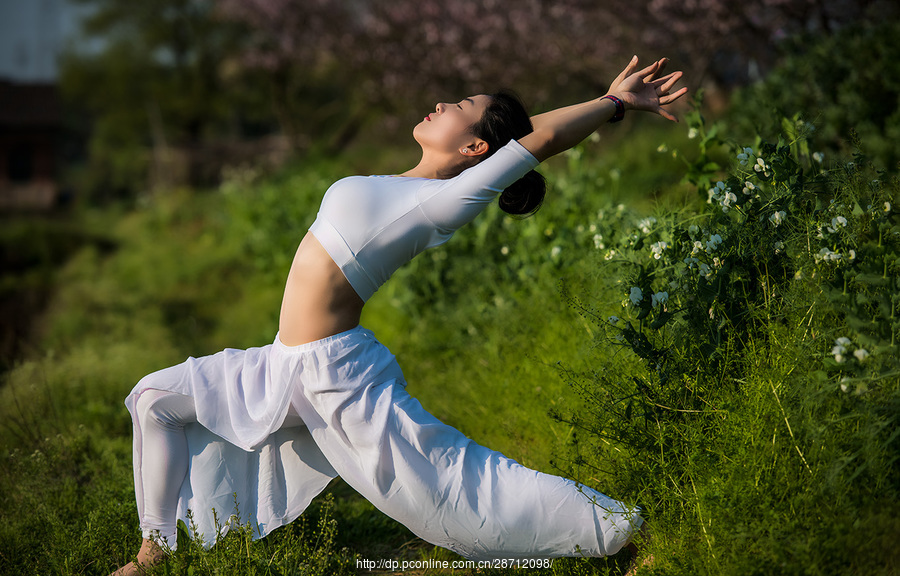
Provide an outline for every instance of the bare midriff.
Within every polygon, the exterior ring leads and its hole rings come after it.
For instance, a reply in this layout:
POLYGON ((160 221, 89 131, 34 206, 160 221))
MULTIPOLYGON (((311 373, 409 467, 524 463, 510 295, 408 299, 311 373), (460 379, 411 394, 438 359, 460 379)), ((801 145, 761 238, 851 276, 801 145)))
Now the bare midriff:
POLYGON ((364 303, 349 283, 344 275, 315 237, 311 233, 307 233, 296 252, 285 288, 280 317, 279 338, 286 346, 294 346, 311 342, 346 331, 358 326, 364 303))

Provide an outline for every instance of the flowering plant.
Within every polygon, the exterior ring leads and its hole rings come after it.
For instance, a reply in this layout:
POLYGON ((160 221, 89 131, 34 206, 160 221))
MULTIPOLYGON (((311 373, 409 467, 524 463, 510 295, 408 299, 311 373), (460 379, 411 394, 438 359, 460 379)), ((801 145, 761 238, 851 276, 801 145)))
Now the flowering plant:
MULTIPOLYGON (((707 129, 696 114, 692 131, 703 136, 703 150, 726 147, 733 151, 733 167, 702 190, 706 201, 699 213, 668 213, 639 219, 618 208, 611 219, 599 213, 594 240, 605 266, 621 278, 623 299, 605 326, 616 344, 627 346, 666 382, 702 365, 719 369, 736 364, 736 353, 754 337, 766 338, 774 322, 783 322, 804 305, 810 315, 833 317, 832 327, 846 327, 833 336, 822 334, 819 347, 823 375, 839 372, 838 378, 858 377, 896 369, 900 275, 900 222, 894 210, 895 201, 884 178, 872 178, 873 170, 860 154, 851 162, 828 168, 821 153, 811 153, 804 137, 814 128, 798 117, 784 120, 785 136, 776 144, 758 142, 753 146, 734 146, 719 139, 717 130, 707 129), (799 303, 811 294, 819 294, 811 302, 799 303)), ((692 172, 695 183, 703 182, 698 168, 692 172)))

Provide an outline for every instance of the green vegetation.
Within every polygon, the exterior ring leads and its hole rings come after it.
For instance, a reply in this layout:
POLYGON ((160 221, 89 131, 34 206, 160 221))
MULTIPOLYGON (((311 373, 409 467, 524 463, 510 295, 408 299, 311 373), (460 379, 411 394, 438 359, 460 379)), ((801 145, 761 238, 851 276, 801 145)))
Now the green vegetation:
MULTIPOLYGON (((533 468, 567 474, 620 499, 641 504, 653 528, 651 574, 893 574, 900 568, 896 542, 900 536, 900 365, 897 339, 900 328, 900 183, 895 169, 867 160, 867 138, 850 141, 850 152, 821 155, 808 122, 831 116, 830 107, 808 118, 797 108, 769 117, 752 136, 691 114, 686 127, 647 122, 624 137, 612 128, 547 166, 551 189, 547 204, 535 217, 516 221, 491 208, 449 243, 419 258, 395 276, 372 300, 363 321, 397 354, 414 395, 440 419, 533 468)), ((121 400, 140 376, 195 355, 268 343, 275 334, 282 285, 292 256, 326 186, 353 168, 320 158, 266 177, 252 170, 234 171, 216 191, 158 191, 127 213, 110 208, 82 213, 82 243, 54 275, 56 292, 45 318, 41 350, 5 373, 0 400, 0 574, 105 574, 135 553, 139 542, 131 474, 131 424, 121 400)), ((336 481, 299 521, 258 542, 242 528, 206 552, 183 529, 180 550, 158 574, 355 574, 357 559, 452 559, 452 554, 423 543, 336 481)), ((558 561, 550 569, 520 571, 529 574, 622 574, 629 558, 558 561)))

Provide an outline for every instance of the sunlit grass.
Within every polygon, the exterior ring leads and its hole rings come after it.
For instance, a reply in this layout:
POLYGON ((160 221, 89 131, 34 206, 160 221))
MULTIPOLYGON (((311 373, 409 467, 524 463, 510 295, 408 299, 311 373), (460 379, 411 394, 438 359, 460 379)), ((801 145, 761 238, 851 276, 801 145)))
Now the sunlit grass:
MULTIPOLYGON (((807 279, 780 293, 782 308, 754 303, 753 321, 763 328, 720 349, 726 360, 713 364, 673 334, 657 339, 682 359, 678 382, 663 387, 643 361, 609 332, 608 315, 625 316, 632 273, 605 260, 614 238, 647 216, 695 219, 707 205, 681 178, 693 149, 685 127, 672 125, 625 139, 614 137, 588 143, 546 168, 552 187, 545 207, 531 219, 516 221, 491 208, 445 246, 425 254, 395 276, 370 302, 363 320, 398 357, 412 392, 429 411, 478 441, 543 472, 565 471, 609 494, 642 505, 654 529, 651 548, 659 574, 829 574, 837 567, 849 573, 889 573, 899 562, 891 544, 897 537, 897 374, 857 375, 842 382, 834 365, 823 364, 835 339, 847 332, 840 315, 822 309, 821 276, 807 279), (657 405, 651 414, 628 398, 642 398, 650 390, 657 405)), ((161 192, 146 198, 136 211, 86 212, 83 222, 105 239, 80 247, 57 274, 57 289, 43 324, 42 347, 3 376, 0 407, 0 572, 19 574, 105 574, 129 559, 140 545, 131 474, 131 423, 121 401, 136 381, 148 372, 223 348, 263 345, 275 336, 282 287, 293 254, 328 183, 352 170, 332 161, 318 161, 270 177, 246 170, 234 172, 220 190, 161 192)), ((337 480, 301 520, 261 541, 238 529, 209 551, 188 543, 157 574, 355 574, 357 558, 440 559, 456 557, 419 540, 337 480)), ((485 574, 623 574, 627 557, 608 560, 556 561, 549 571, 481 571, 485 574)), ((619 256, 648 261, 646 245, 619 256)))

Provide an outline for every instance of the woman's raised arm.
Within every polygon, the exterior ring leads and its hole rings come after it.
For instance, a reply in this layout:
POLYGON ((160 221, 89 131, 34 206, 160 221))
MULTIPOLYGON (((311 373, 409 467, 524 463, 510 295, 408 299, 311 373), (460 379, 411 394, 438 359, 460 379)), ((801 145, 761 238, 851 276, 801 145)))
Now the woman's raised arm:
POLYGON ((519 139, 520 143, 540 161, 573 147, 615 116, 620 105, 625 110, 640 110, 652 112, 672 121, 678 120, 663 107, 679 98, 687 92, 686 87, 670 94, 673 85, 682 77, 681 71, 661 76, 668 59, 662 59, 635 73, 638 62, 636 55, 612 83, 607 95, 597 99, 557 109, 532 117, 533 132, 519 139))

